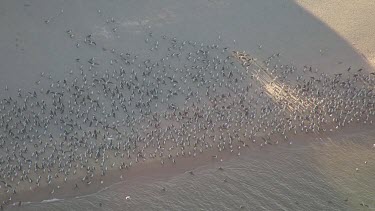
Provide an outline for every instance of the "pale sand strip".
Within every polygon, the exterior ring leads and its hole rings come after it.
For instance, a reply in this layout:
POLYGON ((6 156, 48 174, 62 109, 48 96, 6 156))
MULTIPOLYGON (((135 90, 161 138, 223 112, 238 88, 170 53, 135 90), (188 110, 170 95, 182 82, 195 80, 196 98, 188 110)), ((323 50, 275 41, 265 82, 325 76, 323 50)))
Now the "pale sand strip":
POLYGON ((375 33, 375 1, 369 0, 352 0, 348 1, 338 0, 295 0, 299 5, 311 13, 335 31, 350 43, 354 48, 358 50, 361 55, 366 58, 371 65, 375 68, 375 41, 374 37, 375 33))

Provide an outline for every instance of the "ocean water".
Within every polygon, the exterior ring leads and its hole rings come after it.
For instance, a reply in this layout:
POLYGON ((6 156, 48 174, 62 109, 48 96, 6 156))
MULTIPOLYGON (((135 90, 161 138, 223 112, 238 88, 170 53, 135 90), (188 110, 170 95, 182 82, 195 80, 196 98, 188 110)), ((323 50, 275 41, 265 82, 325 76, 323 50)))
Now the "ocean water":
POLYGON ((219 162, 214 165, 200 167, 194 170, 194 176, 187 172, 177 175, 165 180, 159 180, 143 183, 141 178, 132 183, 126 181, 118 183, 96 193, 65 200, 55 200, 26 204, 21 207, 14 207, 9 210, 81 210, 222 210, 348 210, 375 209, 375 180, 372 175, 375 169, 374 149, 370 147, 375 140, 372 132, 354 134, 348 137, 344 136, 335 140, 328 138, 317 139, 311 143, 294 143, 290 145, 284 144, 247 152, 223 162, 219 162))

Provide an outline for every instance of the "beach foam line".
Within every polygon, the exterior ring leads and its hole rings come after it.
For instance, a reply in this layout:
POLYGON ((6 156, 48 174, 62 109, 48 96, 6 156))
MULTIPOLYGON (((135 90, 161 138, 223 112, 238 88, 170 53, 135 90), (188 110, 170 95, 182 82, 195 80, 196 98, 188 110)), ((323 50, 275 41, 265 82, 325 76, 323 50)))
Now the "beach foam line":
POLYGON ((59 201, 64 201, 64 199, 60 199, 54 198, 53 199, 49 199, 41 201, 40 203, 49 203, 59 201))
POLYGON ((78 199, 94 195, 106 190, 114 186, 125 182, 126 181, 121 181, 114 183, 101 189, 96 192, 90 194, 82 195, 74 197, 76 199, 78 199))
MULTIPOLYGON (((37 202, 32 202, 30 201, 26 202, 22 202, 22 205, 34 204, 43 203, 49 203, 59 201, 64 201, 64 199, 60 199, 54 198, 53 199, 49 199, 37 202)), ((19 202, 16 202, 11 205, 13 206, 18 206, 19 204, 19 202)))

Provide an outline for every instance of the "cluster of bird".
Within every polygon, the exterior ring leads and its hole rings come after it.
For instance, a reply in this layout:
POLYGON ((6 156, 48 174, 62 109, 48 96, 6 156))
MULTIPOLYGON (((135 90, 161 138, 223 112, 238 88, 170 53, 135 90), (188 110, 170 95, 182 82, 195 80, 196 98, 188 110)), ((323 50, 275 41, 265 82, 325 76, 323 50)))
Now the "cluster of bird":
MULTIPOLYGON (((372 124, 375 111, 375 99, 374 94, 375 76, 364 71, 344 70, 342 74, 329 74, 307 66, 300 70, 292 65, 281 65, 280 54, 274 54, 264 61, 259 61, 247 53, 234 51, 217 43, 207 44, 150 34, 145 41, 156 56, 148 58, 114 49, 106 51, 111 59, 93 58, 75 60, 79 67, 68 72, 65 78, 55 79, 42 73, 36 90, 19 90, 15 96, 0 96, 0 196, 3 205, 11 202, 13 195, 22 190, 33 190, 41 186, 50 186, 53 195, 63 183, 80 177, 84 185, 90 185, 94 178, 101 177, 111 170, 117 169, 126 170, 135 163, 150 159, 158 160, 162 165, 168 162, 178 164, 178 157, 194 156, 208 150, 229 151, 239 155, 242 147, 261 147, 278 143, 277 135, 291 145, 289 136, 299 133, 318 133, 339 128, 354 122, 372 124)), ((93 36, 88 35, 83 42, 92 48, 103 50, 93 36)), ((69 29, 68 36, 74 37, 69 29)))

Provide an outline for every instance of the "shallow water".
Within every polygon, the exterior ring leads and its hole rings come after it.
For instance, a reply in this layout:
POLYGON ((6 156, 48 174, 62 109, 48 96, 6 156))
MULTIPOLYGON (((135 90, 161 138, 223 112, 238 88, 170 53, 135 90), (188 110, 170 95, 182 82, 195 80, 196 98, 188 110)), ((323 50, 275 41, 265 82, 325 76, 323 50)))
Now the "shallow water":
MULTIPOLYGON (((374 205, 375 182, 371 174, 375 168, 374 150, 370 146, 374 141, 373 134, 368 133, 364 135, 357 134, 349 137, 341 137, 339 141, 328 138, 319 139, 309 144, 297 143, 290 145, 271 146, 259 152, 248 153, 211 166, 204 166, 194 170, 194 175, 187 173, 177 175, 167 180, 161 180, 143 183, 141 178, 135 183, 121 182, 97 193, 66 200, 43 203, 33 203, 22 206, 22 210, 175 210, 239 210, 242 205, 244 210, 357 210, 365 207, 359 204, 369 205, 370 210, 374 205), (357 166, 361 170, 356 172, 357 166), (131 198, 126 200, 127 195, 131 198), (217 168, 222 166, 223 170, 217 168)), ((9 210, 19 210, 17 206, 9 210)))

